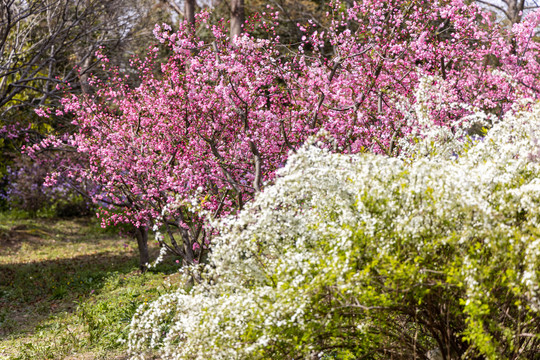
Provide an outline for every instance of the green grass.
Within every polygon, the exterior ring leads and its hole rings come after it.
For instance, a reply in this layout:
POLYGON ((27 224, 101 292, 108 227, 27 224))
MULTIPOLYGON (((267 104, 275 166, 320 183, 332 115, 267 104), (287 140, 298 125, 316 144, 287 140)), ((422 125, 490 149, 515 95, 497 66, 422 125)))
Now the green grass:
MULTIPOLYGON (((0 359, 126 359, 125 341, 130 318, 140 304, 156 298, 161 293, 174 289, 179 281, 174 262, 170 261, 156 271, 141 274, 138 270, 138 255, 135 242, 131 239, 100 228, 94 219, 55 220, 51 219, 28 219, 0 213, 0 359)), ((157 252, 156 244, 151 244, 152 251, 157 252)))

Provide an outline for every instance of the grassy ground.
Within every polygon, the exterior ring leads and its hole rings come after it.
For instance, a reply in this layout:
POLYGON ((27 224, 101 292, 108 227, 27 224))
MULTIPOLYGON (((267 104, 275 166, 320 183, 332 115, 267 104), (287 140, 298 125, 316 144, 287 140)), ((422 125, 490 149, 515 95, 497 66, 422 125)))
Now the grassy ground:
MULTIPOLYGON (((161 293, 174 289, 177 278, 174 264, 171 260, 157 271, 141 274, 138 270, 136 243, 132 239, 120 237, 113 232, 100 229, 96 221, 89 219, 57 220, 47 219, 19 219, 0 213, 0 359, 127 359, 124 341, 131 316, 139 305, 155 298, 161 293)), ((158 251, 152 243, 152 251, 158 251)))

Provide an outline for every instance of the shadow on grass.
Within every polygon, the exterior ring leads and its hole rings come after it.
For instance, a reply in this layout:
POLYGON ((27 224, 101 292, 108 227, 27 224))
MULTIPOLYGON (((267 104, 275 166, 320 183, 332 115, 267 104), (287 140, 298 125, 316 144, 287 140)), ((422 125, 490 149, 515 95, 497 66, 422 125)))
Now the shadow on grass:
POLYGON ((87 242, 90 236, 95 240, 111 238, 119 238, 120 230, 113 228, 102 229, 97 223, 95 219, 90 218, 60 219, 29 219, 15 220, 2 222, 0 217, 0 256, 11 253, 15 253, 19 251, 23 244, 35 246, 54 243, 69 243, 74 244, 87 242))
MULTIPOLYGON (((138 305, 159 296, 164 277, 179 271, 173 259, 168 259, 149 274, 142 276, 138 269, 138 253, 132 245, 132 240, 118 234, 118 229, 102 229, 92 218, 66 219, 12 219, 0 216, 0 341, 20 338, 23 343, 32 345, 42 336, 56 336, 49 327, 66 330, 68 326, 78 328, 78 336, 92 340, 95 334, 101 334, 115 328, 110 334, 100 335, 99 343, 105 347, 118 346, 116 339, 125 335, 123 327, 138 305), (117 324, 119 318, 125 323, 117 324)), ((150 246, 151 258, 155 258, 159 249, 151 242, 150 246)))
POLYGON ((105 253, 82 255, 67 259, 47 260, 26 263, 0 264, 0 338, 34 328, 40 321, 60 312, 72 312, 76 306, 75 301, 80 300, 100 291, 110 274, 133 276, 138 268, 137 254, 131 253, 124 255, 105 253))

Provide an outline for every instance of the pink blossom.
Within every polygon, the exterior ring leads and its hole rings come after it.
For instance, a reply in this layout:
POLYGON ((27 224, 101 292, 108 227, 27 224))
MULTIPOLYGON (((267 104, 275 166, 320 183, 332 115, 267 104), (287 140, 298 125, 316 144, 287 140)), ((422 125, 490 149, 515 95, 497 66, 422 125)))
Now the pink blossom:
MULTIPOLYGON (((447 2, 415 0, 415 7, 409 7, 410 0, 365 0, 342 12, 338 0, 329 29, 319 32, 299 26, 314 47, 309 53, 301 46, 298 53, 288 56, 281 53, 279 39, 261 22, 260 29, 268 32, 268 39, 262 40, 246 33, 229 45, 228 30, 219 26, 211 26, 213 38, 206 40, 198 37, 196 31, 188 31, 184 22, 174 34, 167 25, 154 27, 157 40, 169 47, 172 54, 164 64, 155 64, 157 53, 153 48, 145 58, 131 62, 133 69, 142 79, 137 87, 130 87, 127 76, 108 64, 105 55, 99 55, 110 76, 106 81, 90 80, 96 95, 65 97, 60 113, 73 113, 77 130, 69 140, 62 140, 87 157, 89 166, 72 169, 80 179, 87 179, 100 185, 101 193, 93 200, 118 208, 116 212, 101 210, 103 224, 131 223, 137 226, 149 226, 156 222, 174 224, 188 246, 179 253, 194 250, 211 235, 205 218, 233 214, 274 179, 277 169, 287 161, 288 154, 303 144, 307 138, 323 129, 334 138, 333 150, 343 152, 369 151, 391 155, 397 154, 396 139, 409 133, 413 125, 400 104, 415 102, 415 92, 422 77, 435 77, 427 108, 431 121, 447 126, 469 112, 451 105, 458 102, 503 116, 517 97, 538 97, 537 84, 540 72, 538 43, 529 40, 540 21, 538 14, 529 16, 510 31, 494 23, 481 9, 462 0, 447 2), (336 49, 334 58, 323 52, 329 45, 336 49), (343 30, 348 21, 355 23, 356 31, 343 30)), ((197 26, 206 26, 209 14, 197 14, 197 26)), ((51 138, 41 143, 44 148, 58 143, 51 138)), ((35 113, 47 117, 47 111, 38 108, 35 113)))

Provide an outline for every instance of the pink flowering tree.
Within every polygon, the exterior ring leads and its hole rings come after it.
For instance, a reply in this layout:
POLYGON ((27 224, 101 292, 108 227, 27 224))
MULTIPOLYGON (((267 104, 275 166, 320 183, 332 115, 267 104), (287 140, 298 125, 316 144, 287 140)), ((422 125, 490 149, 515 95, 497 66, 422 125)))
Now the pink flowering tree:
POLYGON ((416 102, 416 91, 421 80, 428 77, 438 91, 426 95, 430 100, 424 103, 431 122, 451 127, 453 122, 473 111, 481 110, 497 118, 508 111, 514 99, 520 96, 537 97, 536 83, 539 75, 538 46, 531 38, 540 18, 534 13, 508 31, 495 23, 487 12, 462 0, 435 1, 367 0, 348 8, 338 1, 330 3, 331 28, 322 30, 310 23, 298 25, 305 34, 298 48, 285 50, 273 32, 278 14, 272 10, 231 42, 224 27, 209 24, 207 13, 197 14, 196 27, 209 27, 212 36, 203 40, 184 23, 175 33, 166 25, 155 27, 156 38, 171 50, 171 56, 166 63, 156 64, 156 47, 143 60, 133 60, 132 68, 139 78, 137 87, 130 86, 129 75, 108 66, 106 55, 99 55, 110 78, 92 80, 93 95, 65 97, 61 112, 73 115, 77 130, 67 139, 48 138, 40 147, 70 147, 85 155, 89 166, 70 168, 69 175, 74 179, 88 179, 99 185, 100 191, 93 200, 104 205, 99 212, 104 224, 130 223, 135 226, 143 266, 149 261, 146 246, 148 230, 153 227, 162 235, 158 236, 162 248, 179 256, 185 264, 200 262, 207 249, 212 233, 209 220, 238 211, 270 182, 289 154, 305 142, 307 138, 323 130, 334 139, 332 146, 336 151, 351 153, 365 151, 395 155, 399 153, 398 140, 409 133, 418 120, 411 111, 416 102), (252 27, 267 31, 268 39, 259 39, 249 34, 252 27))

